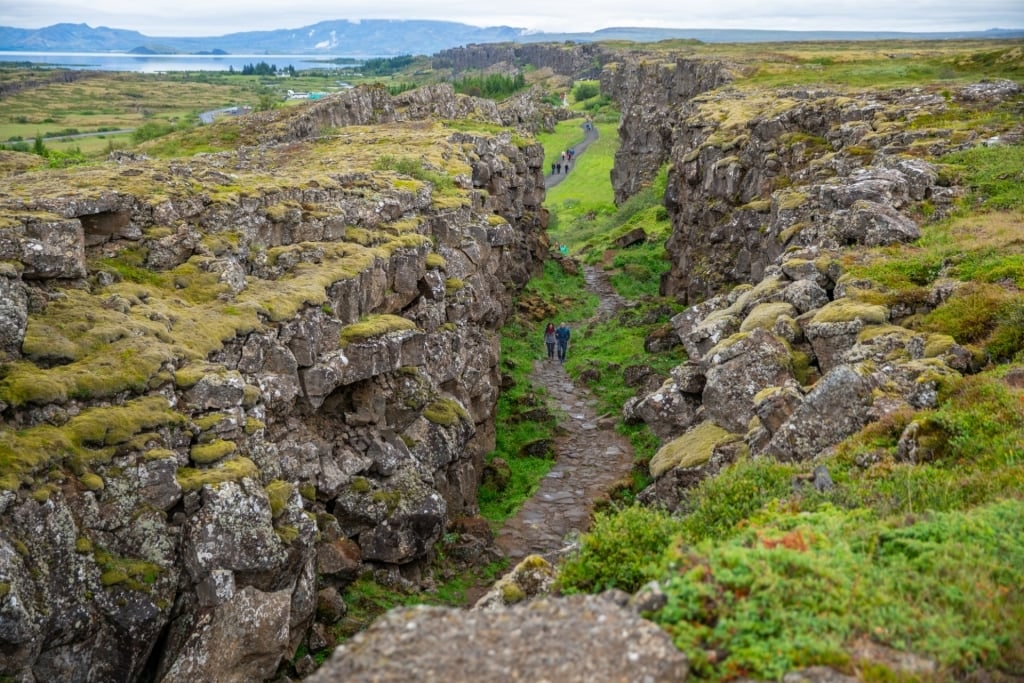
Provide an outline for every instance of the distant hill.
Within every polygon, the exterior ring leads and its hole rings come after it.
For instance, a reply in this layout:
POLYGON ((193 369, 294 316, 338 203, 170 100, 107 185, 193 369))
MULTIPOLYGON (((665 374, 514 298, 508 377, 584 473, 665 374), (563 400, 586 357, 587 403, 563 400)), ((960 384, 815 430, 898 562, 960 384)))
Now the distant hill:
POLYGON ((385 56, 401 54, 432 54, 445 49, 476 43, 517 42, 592 42, 602 40, 625 40, 641 42, 688 38, 708 42, 745 42, 835 40, 1007 38, 1024 37, 1024 29, 928 33, 843 31, 789 31, 733 29, 639 28, 624 27, 608 28, 589 33, 539 33, 506 26, 482 28, 455 22, 416 20, 332 20, 298 28, 234 33, 216 37, 161 37, 147 36, 136 31, 63 23, 37 29, 0 27, 0 51, 122 52, 151 50, 164 53, 335 54, 366 56, 385 56))

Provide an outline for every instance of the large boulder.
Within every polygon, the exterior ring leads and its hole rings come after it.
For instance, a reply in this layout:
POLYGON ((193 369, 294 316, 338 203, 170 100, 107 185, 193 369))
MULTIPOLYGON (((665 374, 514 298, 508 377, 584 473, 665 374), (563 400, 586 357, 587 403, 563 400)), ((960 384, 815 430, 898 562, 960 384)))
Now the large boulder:
POLYGON ((754 397, 761 391, 767 388, 780 385, 792 377, 791 361, 787 347, 773 335, 762 328, 756 328, 747 333, 737 334, 715 347, 704 359, 706 382, 702 396, 703 406, 707 417, 726 430, 742 434, 746 432, 750 421, 754 416, 754 397))
POLYGON ((800 461, 812 458, 822 450, 838 443, 861 428, 868 422, 873 399, 871 383, 849 366, 841 365, 828 372, 803 399, 802 403, 792 411, 791 415, 776 430, 766 448, 767 453, 781 460, 790 461, 800 461))
POLYGON ((395 608, 335 651, 331 658, 308 680, 312 683, 404 683, 408 681, 548 681, 600 683, 635 681, 674 683, 686 680, 689 666, 686 656, 677 649, 664 631, 627 609, 599 596, 573 596, 560 599, 547 598, 497 611, 469 611, 436 607, 395 608))

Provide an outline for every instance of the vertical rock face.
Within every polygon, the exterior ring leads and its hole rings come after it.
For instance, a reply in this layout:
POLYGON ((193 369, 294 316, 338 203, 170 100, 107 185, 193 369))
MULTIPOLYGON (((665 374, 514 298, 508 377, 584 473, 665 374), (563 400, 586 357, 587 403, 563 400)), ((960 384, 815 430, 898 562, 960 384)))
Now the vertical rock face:
MULTIPOLYGON (((313 632, 323 633, 316 607, 369 568, 415 578, 454 515, 474 515, 482 457, 494 444, 493 413, 499 386, 497 329, 509 315, 513 295, 536 270, 545 251, 542 148, 499 135, 447 131, 426 117, 488 112, 501 121, 493 105, 438 90, 391 100, 373 89, 345 93, 310 110, 268 114, 258 121, 260 145, 172 161, 137 160, 62 172, 68 179, 23 173, 16 192, 0 179, 0 208, 9 218, 0 231, 0 280, 0 354, 8 360, 0 387, 0 675, 27 680, 264 680, 313 632), (363 137, 398 170, 366 171, 363 137)), ((322 612, 321 619, 340 619, 344 606, 322 612)))
POLYGON ((483 44, 447 49, 434 55, 432 65, 434 69, 451 69, 456 76, 463 71, 477 71, 503 65, 514 73, 525 63, 540 69, 549 67, 553 72, 577 79, 597 79, 601 67, 614 56, 604 48, 596 44, 483 44))
POLYGON ((619 103, 622 111, 618 132, 620 143, 612 173, 612 180, 616 203, 620 203, 638 192, 667 160, 677 141, 678 127, 688 111, 687 102, 699 94, 727 83, 731 78, 728 66, 720 62, 684 59, 666 62, 648 58, 623 57, 603 70, 600 77, 601 92, 610 96, 619 103))

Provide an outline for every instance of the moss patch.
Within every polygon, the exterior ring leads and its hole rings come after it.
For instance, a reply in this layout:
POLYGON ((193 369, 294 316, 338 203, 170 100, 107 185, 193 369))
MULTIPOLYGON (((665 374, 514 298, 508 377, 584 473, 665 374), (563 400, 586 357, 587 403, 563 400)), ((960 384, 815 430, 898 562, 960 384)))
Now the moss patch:
POLYGON ((339 343, 342 348, 354 343, 396 332, 416 329, 415 323, 400 316, 388 314, 370 316, 359 322, 348 325, 341 329, 339 343))
POLYGON ((236 452, 238 446, 232 441, 218 439, 208 443, 195 445, 191 448, 190 457, 193 462, 200 465, 211 464, 220 460, 236 452))
POLYGON ((62 426, 40 425, 25 430, 0 429, 0 488, 14 489, 28 476, 43 468, 68 461, 76 471, 84 472, 90 462, 104 462, 110 459, 120 445, 128 443, 135 434, 161 427, 175 427, 185 424, 185 417, 170 409, 167 400, 161 396, 148 396, 116 406, 87 409, 62 426))
POLYGON ((813 323, 836 323, 858 321, 868 324, 885 324, 888 319, 888 309, 882 305, 866 303, 852 299, 845 298, 832 301, 817 311, 813 319, 813 323))
POLYGON ((426 407, 423 412, 423 416, 430 422, 446 426, 454 426, 461 420, 469 421, 470 417, 466 410, 455 400, 442 398, 433 402, 426 407))
POLYGON ((272 513, 272 517, 276 519, 285 509, 288 501, 295 489, 294 485, 288 482, 281 480, 275 480, 265 487, 272 513))
POLYGON ((238 457, 220 462, 211 467, 201 468, 191 468, 185 467, 179 468, 176 474, 177 482, 184 491, 198 491, 205 485, 215 485, 229 481, 237 481, 243 478, 249 478, 258 479, 259 470, 252 461, 244 457, 238 457))
POLYGON ((741 438, 719 427, 711 421, 705 421, 693 429, 661 447, 652 459, 649 466, 651 475, 656 478, 675 467, 693 467, 707 462, 715 446, 741 438))

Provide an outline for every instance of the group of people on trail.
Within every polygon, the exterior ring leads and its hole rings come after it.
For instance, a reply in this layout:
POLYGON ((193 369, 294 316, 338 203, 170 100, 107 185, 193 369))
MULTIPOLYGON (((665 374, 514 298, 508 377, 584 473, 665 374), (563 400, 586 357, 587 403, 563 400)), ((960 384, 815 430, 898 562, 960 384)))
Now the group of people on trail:
POLYGON ((551 172, 553 175, 561 173, 568 173, 570 169, 570 164, 575 155, 575 148, 571 148, 562 152, 558 161, 551 163, 551 172))
POLYGON ((547 349, 547 357, 549 361, 554 360, 557 346, 557 358, 560 363, 564 363, 568 347, 571 334, 567 323, 563 322, 556 328, 553 323, 549 323, 546 328, 544 334, 544 339, 547 349))

